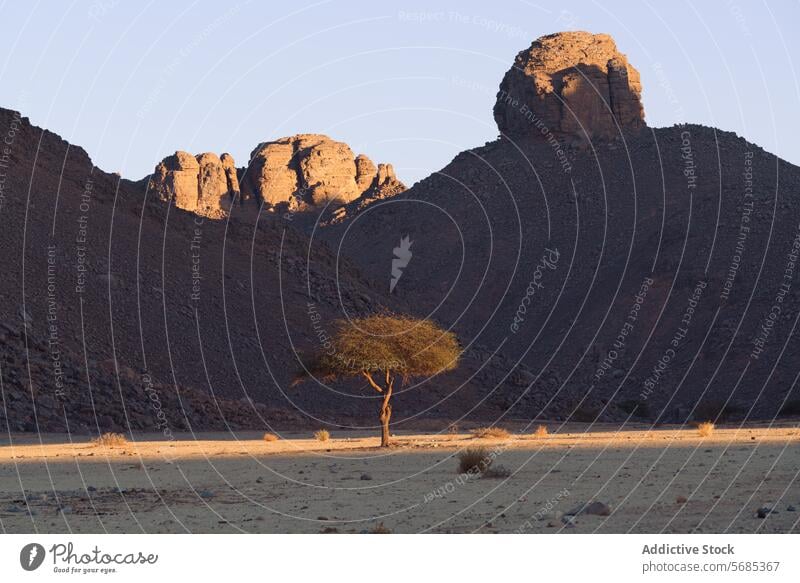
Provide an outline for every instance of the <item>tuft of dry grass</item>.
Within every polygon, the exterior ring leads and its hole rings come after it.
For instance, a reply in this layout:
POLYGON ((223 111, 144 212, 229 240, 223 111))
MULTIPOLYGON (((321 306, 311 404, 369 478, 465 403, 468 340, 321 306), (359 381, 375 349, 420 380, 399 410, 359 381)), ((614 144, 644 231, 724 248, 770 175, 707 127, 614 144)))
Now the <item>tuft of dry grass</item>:
POLYGON ((383 522, 376 525, 371 529, 369 531, 370 534, 392 534, 392 530, 385 526, 383 522))
POLYGON ((276 434, 267 432, 263 436, 263 440, 266 442, 271 442, 278 441, 280 438, 276 434))
POLYGON ((697 427, 700 437, 706 437, 712 435, 715 429, 715 423, 708 421, 697 424, 699 425, 697 427))
POLYGON ((536 437, 545 437, 550 434, 546 425, 539 425, 535 431, 533 435, 536 437))
POLYGON ((458 468, 460 473, 484 473, 489 469, 493 461, 493 457, 489 453, 489 449, 480 447, 478 448, 469 448, 458 454, 459 464, 458 468))
POLYGON ((495 438, 504 439, 510 437, 510 433, 506 429, 499 427, 493 427, 485 427, 474 429, 472 432, 472 436, 475 438, 495 438))
POLYGON ((91 440, 95 446, 103 446, 107 447, 122 446, 129 444, 127 439, 122 433, 107 432, 91 440))
POLYGON ((314 432, 314 438, 319 441, 321 442, 325 442, 329 440, 330 438, 330 434, 328 430, 324 429, 321 429, 314 432))

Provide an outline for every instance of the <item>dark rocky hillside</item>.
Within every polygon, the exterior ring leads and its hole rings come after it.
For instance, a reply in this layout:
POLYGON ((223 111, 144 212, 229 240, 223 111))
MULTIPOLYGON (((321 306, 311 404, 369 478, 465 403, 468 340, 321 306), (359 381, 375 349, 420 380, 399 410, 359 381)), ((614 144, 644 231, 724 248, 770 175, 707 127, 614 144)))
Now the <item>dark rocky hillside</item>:
MULTIPOLYGON (((769 418, 797 407, 800 394, 794 386, 800 359, 793 348, 800 284, 796 263, 800 249, 800 170, 734 135, 705 127, 691 125, 643 131, 622 141, 569 150, 567 172, 549 144, 536 139, 500 140, 460 154, 451 164, 391 201, 376 204, 354 219, 327 228, 323 235, 378 282, 387 281, 391 247, 409 235, 414 255, 395 290, 419 314, 454 323, 465 344, 476 341, 528 366, 534 377, 517 387, 501 385, 491 398, 510 407, 509 417, 560 417, 571 413, 583 419, 636 417, 651 420, 684 421, 690 417, 769 418)), ((476 378, 487 392, 504 379, 494 371, 476 378)))

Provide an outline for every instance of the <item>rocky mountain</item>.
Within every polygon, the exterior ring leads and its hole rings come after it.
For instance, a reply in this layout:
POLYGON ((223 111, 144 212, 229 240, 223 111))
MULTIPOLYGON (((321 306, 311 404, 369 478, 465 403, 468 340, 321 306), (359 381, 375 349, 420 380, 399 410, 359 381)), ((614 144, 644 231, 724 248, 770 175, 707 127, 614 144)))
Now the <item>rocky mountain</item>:
MULTIPOLYGON (((388 296, 385 285, 367 282, 353 264, 296 228, 304 213, 259 213, 256 202, 225 205, 233 186, 229 156, 177 154, 165 160, 150 180, 132 182, 96 168, 85 151, 32 124, 17 112, 0 108, 0 132, 9 139, 0 159, 0 214, 8 228, 0 230, 3 276, 0 280, 0 397, 0 425, 12 431, 51 431, 90 432, 134 430, 160 432, 242 429, 295 429, 328 424, 375 425, 374 391, 355 383, 317 389, 288 387, 300 364, 300 356, 326 345, 335 319, 391 308, 410 312, 410 307, 388 296), (223 208, 229 220, 211 220, 219 217, 223 208)), ((358 175, 368 195, 393 181, 391 169, 383 165, 371 169, 362 156, 358 175)), ((452 388, 448 382, 422 399, 408 397, 406 422, 418 420, 420 410, 433 408, 452 388)))
POLYGON ((164 411, 171 429, 254 428, 264 428, 283 423, 301 427, 318 415, 341 410, 334 403, 338 397, 295 391, 288 395, 285 388, 298 365, 296 350, 311 350, 320 344, 309 311, 329 322, 343 313, 367 313, 380 308, 379 296, 345 258, 338 261, 324 246, 310 241, 282 216, 267 213, 254 220, 238 220, 245 210, 234 204, 230 222, 206 219, 197 212, 209 200, 222 194, 226 157, 179 153, 165 161, 156 184, 177 186, 173 205, 162 204, 163 191, 147 189, 147 181, 130 182, 96 168, 85 151, 36 126, 16 112, 0 109, 0 132, 9 139, 2 158, 0 214, 8 228, 0 230, 4 276, 0 281, 0 317, 3 341, 1 425, 12 430, 60 430, 95 431, 127 427, 156 430, 163 424, 155 415, 164 411))
POLYGON ((452 325, 468 349, 476 343, 485 355, 502 354, 505 364, 482 368, 468 381, 480 387, 482 407, 502 411, 499 418, 624 419, 678 422, 701 418, 764 419, 800 413, 800 394, 795 382, 800 358, 792 348, 800 309, 800 278, 796 272, 800 238, 800 169, 729 132, 690 124, 666 128, 647 128, 643 122, 638 76, 606 35, 567 33, 541 38, 519 54, 501 84, 494 110, 501 138, 458 155, 450 164, 391 200, 373 205, 367 215, 328 224, 321 236, 360 266, 366 277, 388 285, 392 250, 401 240, 411 240, 411 256, 393 293, 409 302, 414 312, 452 325))
POLYGON ((461 153, 444 168, 406 190, 389 165, 378 165, 325 136, 306 134, 260 143, 245 167, 236 168, 229 155, 175 153, 161 162, 150 179, 132 183, 94 167, 86 152, 11 111, 0 109, 0 130, 8 143, 0 158, 0 244, 4 277, 0 281, 2 407, 0 421, 12 429, 97 431, 130 427, 145 430, 190 429, 323 425, 375 426, 375 392, 358 382, 289 388, 302 355, 329 344, 333 320, 389 309, 431 318, 457 332, 465 350, 462 364, 451 374, 406 384, 396 395, 397 428, 433 418, 442 426, 452 420, 554 419, 677 422, 703 418, 764 419, 800 413, 796 376, 800 359, 793 347, 800 306, 797 260, 800 249, 800 169, 731 133, 691 124, 665 128, 645 126, 638 75, 607 35, 564 33, 541 38, 519 54, 503 79, 494 110, 500 138, 461 153))

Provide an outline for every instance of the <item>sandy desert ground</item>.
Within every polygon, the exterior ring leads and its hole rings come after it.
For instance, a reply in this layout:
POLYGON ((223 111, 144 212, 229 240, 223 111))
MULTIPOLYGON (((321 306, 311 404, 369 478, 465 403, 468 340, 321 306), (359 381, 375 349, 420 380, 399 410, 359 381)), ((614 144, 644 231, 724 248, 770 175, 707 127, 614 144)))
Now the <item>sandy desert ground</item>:
POLYGON ((545 437, 514 435, 508 439, 477 439, 468 434, 398 434, 390 450, 377 449, 378 438, 335 430, 329 442, 318 442, 308 434, 281 434, 281 441, 265 442, 258 433, 179 435, 175 441, 158 441, 158 436, 142 435, 124 446, 104 447, 62 435, 10 435, 0 443, 0 528, 5 532, 177 532, 358 533, 386 530, 397 533, 430 532, 491 532, 570 533, 611 532, 800 532, 800 430, 794 426, 721 428, 703 439, 694 428, 642 430, 571 426, 545 437), (457 473, 459 450, 482 445, 512 474, 505 478, 474 477, 457 473), (572 517, 569 512, 592 500, 608 505, 610 515, 581 514, 572 517))

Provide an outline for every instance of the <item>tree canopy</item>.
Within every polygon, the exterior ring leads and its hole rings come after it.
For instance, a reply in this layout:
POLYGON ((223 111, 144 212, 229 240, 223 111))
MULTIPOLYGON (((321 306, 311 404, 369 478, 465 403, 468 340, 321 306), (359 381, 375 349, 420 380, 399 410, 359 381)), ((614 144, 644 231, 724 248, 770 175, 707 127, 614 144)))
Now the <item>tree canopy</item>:
POLYGON ((329 351, 319 353, 309 366, 309 373, 324 378, 331 378, 352 376, 389 371, 399 376, 431 376, 454 369, 457 365, 460 352, 459 344, 454 334, 442 329, 429 319, 422 320, 396 315, 374 315, 351 320, 339 320, 334 324, 333 345, 329 351))

